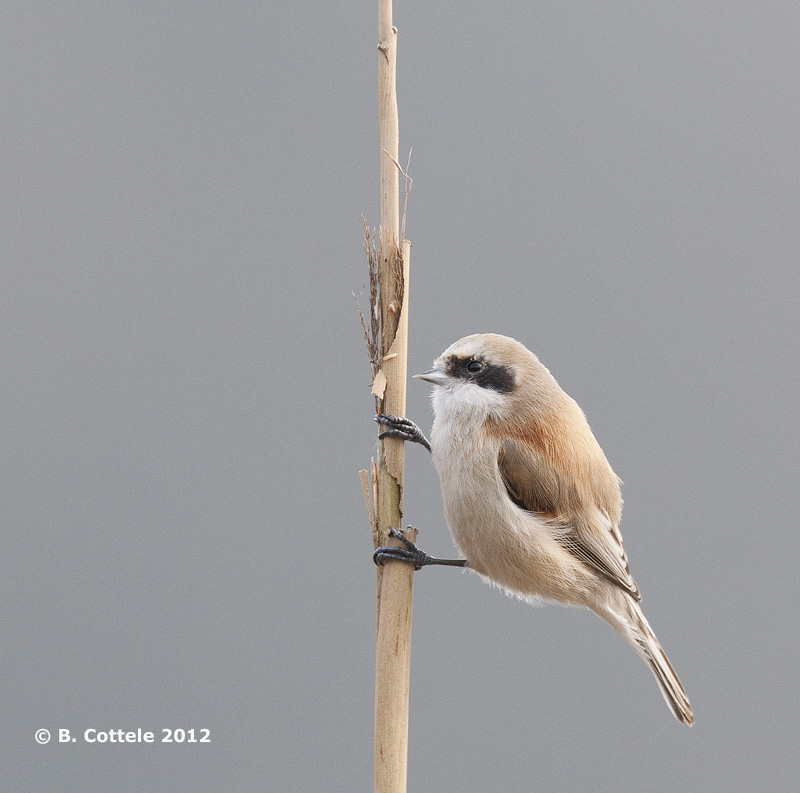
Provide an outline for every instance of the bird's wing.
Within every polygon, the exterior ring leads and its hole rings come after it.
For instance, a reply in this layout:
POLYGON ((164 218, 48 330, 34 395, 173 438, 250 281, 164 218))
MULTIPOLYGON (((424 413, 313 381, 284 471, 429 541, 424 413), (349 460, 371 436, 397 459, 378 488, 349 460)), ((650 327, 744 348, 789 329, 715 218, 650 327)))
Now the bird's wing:
POLYGON ((630 573, 619 529, 598 506, 581 504, 581 496, 574 486, 569 485, 559 471, 534 449, 525 444, 505 439, 501 445, 498 457, 498 466, 501 477, 510 498, 517 506, 529 511, 542 514, 553 520, 553 525, 561 529, 555 536, 563 547, 604 577, 630 594, 637 600, 641 600, 638 588, 630 573))

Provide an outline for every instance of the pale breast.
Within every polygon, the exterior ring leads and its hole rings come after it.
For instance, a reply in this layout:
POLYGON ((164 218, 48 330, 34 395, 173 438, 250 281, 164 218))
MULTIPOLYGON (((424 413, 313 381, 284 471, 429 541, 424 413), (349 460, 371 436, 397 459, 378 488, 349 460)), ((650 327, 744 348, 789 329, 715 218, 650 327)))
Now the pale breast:
POLYGON ((582 594, 594 583, 591 575, 555 539, 553 529, 546 520, 515 505, 507 495, 497 464, 499 442, 479 432, 463 434, 450 432, 447 425, 438 424, 432 434, 433 458, 440 480, 446 518, 454 541, 475 571, 512 592, 524 596, 536 595, 547 598, 580 602, 582 594))

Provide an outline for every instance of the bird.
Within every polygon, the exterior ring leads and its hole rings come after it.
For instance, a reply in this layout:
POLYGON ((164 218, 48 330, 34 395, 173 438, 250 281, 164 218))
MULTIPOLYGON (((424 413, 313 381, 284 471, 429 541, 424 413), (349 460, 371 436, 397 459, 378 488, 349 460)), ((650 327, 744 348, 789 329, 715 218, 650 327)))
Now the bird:
POLYGON ((622 509, 621 483, 592 432, 582 409, 560 386, 538 357, 514 338, 492 333, 468 335, 449 346, 435 361, 433 369, 413 376, 433 384, 432 399, 434 415, 430 444, 411 419, 380 414, 375 418, 384 428, 380 436, 414 441, 430 449, 440 482, 446 520, 454 542, 464 559, 444 560, 429 556, 396 529, 390 531, 404 546, 379 548, 373 557, 378 565, 395 558, 414 564, 415 568, 436 564, 467 567, 492 584, 527 602, 548 602, 588 608, 615 628, 649 666, 674 717, 689 726, 695 722, 690 702, 679 679, 640 607, 640 591, 632 576, 619 527, 622 509))

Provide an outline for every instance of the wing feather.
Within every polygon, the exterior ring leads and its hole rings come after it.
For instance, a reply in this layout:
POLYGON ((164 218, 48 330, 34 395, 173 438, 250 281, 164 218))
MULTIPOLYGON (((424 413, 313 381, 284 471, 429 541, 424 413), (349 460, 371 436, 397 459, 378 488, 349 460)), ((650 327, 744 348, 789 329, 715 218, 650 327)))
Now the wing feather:
POLYGON ((629 593, 637 600, 641 600, 638 588, 630 573, 621 535, 618 528, 597 505, 585 503, 586 499, 575 486, 569 484, 563 475, 536 450, 526 444, 505 440, 501 445, 498 457, 498 466, 501 477, 510 498, 519 508, 544 515, 552 520, 554 527, 564 529, 556 533, 556 539, 571 553, 612 583, 629 593))

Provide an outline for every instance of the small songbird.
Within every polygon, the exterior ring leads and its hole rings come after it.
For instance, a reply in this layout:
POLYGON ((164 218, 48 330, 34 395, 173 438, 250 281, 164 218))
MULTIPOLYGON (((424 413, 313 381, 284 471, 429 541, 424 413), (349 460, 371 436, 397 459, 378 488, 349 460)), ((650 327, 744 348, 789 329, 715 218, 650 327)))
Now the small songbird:
MULTIPOLYGON (((619 528, 622 505, 620 483, 593 434, 580 407, 561 387, 533 353, 515 339, 495 334, 475 334, 455 342, 436 361, 433 369, 415 376, 433 384, 434 421, 430 447, 441 484, 446 517, 453 539, 465 560, 437 560, 425 554, 398 532, 393 532, 406 548, 380 548, 374 557, 379 564, 391 558, 412 562, 417 568, 429 564, 452 564, 468 567, 490 582, 521 598, 588 607, 614 627, 649 665, 674 716, 690 726, 694 719, 687 695, 640 607, 641 596, 629 568, 619 528)), ((418 427, 407 419, 378 415, 377 420, 388 428, 381 434, 428 444, 418 427)))

